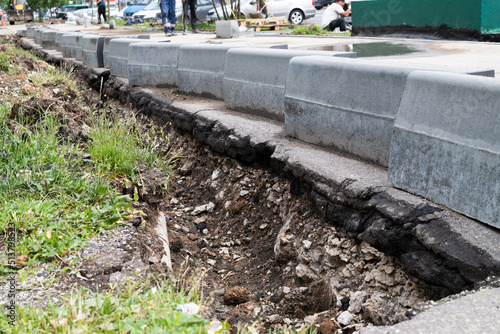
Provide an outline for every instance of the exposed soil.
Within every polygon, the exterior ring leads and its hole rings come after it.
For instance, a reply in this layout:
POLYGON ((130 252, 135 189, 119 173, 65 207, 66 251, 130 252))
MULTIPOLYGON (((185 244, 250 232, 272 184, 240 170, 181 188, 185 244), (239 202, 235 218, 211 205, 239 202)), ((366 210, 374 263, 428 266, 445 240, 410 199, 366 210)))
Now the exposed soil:
MULTIPOLYGON (((147 218, 134 217, 125 225, 97 237, 79 252, 64 258, 56 271, 50 273, 44 265, 31 277, 20 285, 19 301, 25 303, 44 303, 46 293, 54 303, 75 287, 86 287, 101 291, 110 289, 128 279, 162 279, 167 276, 195 272, 202 276, 202 285, 207 304, 203 312, 206 317, 228 322, 232 325, 252 323, 259 319, 259 331, 264 332, 273 327, 286 324, 300 330, 312 324, 322 333, 332 333, 342 328, 344 333, 352 333, 369 324, 386 325, 401 321, 412 315, 411 308, 431 297, 422 283, 406 274, 397 260, 329 225, 316 213, 312 204, 299 190, 295 183, 263 166, 247 165, 213 152, 190 136, 156 120, 155 127, 164 126, 171 140, 162 143, 166 155, 179 155, 174 176, 169 178, 163 171, 139 166, 141 180, 131 185, 117 182, 116 186, 124 193, 133 195, 136 189, 140 199, 132 205, 147 214, 147 218), (166 215, 174 272, 170 273, 161 259, 164 254, 162 241, 155 232, 159 211, 166 215), (60 279, 47 287, 47 282, 56 277, 60 279)), ((121 117, 137 116, 146 132, 152 121, 115 101, 109 101, 78 78, 84 106, 75 103, 76 92, 60 89, 56 83, 39 87, 30 78, 32 73, 46 68, 49 64, 22 58, 23 74, 13 78, 0 74, 0 101, 10 96, 17 102, 21 93, 42 89, 43 98, 24 100, 22 109, 15 103, 10 114, 13 120, 21 115, 30 119, 35 127, 40 118, 40 112, 54 112, 66 121, 60 131, 61 136, 84 144, 88 139, 89 111, 119 113, 121 117)), ((174 90, 163 90, 164 97, 187 99, 174 90)))

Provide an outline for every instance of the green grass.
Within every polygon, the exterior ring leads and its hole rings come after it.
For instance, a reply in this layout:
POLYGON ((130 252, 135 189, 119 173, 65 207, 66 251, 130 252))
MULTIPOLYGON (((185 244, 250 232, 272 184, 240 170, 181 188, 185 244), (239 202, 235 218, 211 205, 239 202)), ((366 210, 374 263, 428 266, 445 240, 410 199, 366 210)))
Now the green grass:
POLYGON ((172 159, 162 160, 157 152, 157 147, 169 141, 162 131, 160 135, 160 142, 157 142, 158 138, 152 125, 149 132, 145 133, 141 133, 137 128, 135 119, 124 119, 115 114, 108 116, 104 114, 93 117, 91 136, 92 140, 89 146, 89 152, 100 173, 107 173, 114 177, 121 177, 134 178, 135 176, 138 163, 144 163, 149 167, 156 167, 166 170, 170 170, 172 159))
POLYGON ((350 32, 344 32, 336 33, 326 30, 320 28, 319 26, 315 25, 310 25, 308 26, 298 26, 294 28, 290 34, 293 35, 308 35, 329 36, 344 36, 348 37, 352 35, 350 32))
POLYGON ((0 52, 0 72, 2 72, 9 75, 13 75, 17 74, 21 71, 21 67, 18 62, 23 58, 30 58, 35 61, 40 60, 36 56, 29 52, 25 50, 15 48, 11 49, 9 48, 0 52))
MULTIPOLYGON (((123 218, 131 212, 131 198, 119 195, 111 183, 114 177, 133 177, 139 163, 162 168, 168 171, 171 167, 171 159, 162 159, 156 151, 169 140, 161 133, 159 138, 152 127, 147 134, 139 134, 135 119, 124 121, 116 117, 112 120, 104 117, 96 118, 91 132, 90 159, 83 159, 86 153, 78 143, 68 141, 59 135, 59 130, 64 122, 64 117, 41 109, 38 123, 32 124, 22 118, 22 101, 29 101, 32 96, 21 96, 20 120, 8 120, 13 103, 7 100, 0 104, 0 195, 0 229, 5 231, 9 223, 15 223, 18 234, 16 248, 17 256, 29 257, 28 265, 55 260, 84 247, 89 239, 106 230, 115 227, 123 222, 123 218)), ((56 85, 64 92, 78 96, 74 102, 80 103, 78 89, 70 73, 51 67, 47 67, 32 76, 33 82, 41 86, 47 83, 56 85)), ((8 53, 31 57, 25 52, 13 49, 8 53)), ((5 267, 0 267, 0 273, 6 273, 5 267)))
MULTIPOLYGON (((215 22, 207 22, 203 21, 197 23, 197 28, 200 30, 215 30, 215 22)), ((176 25, 175 30, 178 31, 183 31, 184 27, 182 22, 177 22, 176 25)), ((191 25, 189 21, 188 22, 187 26, 189 32, 190 30, 191 32, 191 25)))
MULTIPOLYGON (((200 298, 197 285, 189 286, 182 281, 169 281, 157 287, 150 287, 145 284, 133 283, 129 282, 118 289, 116 293, 95 293, 85 290, 81 290, 68 297, 60 304, 42 308, 31 307, 18 309, 16 326, 12 327, 2 311, 0 315, 0 332, 25 333, 165 333, 206 333, 210 325, 209 321, 197 315, 190 315, 177 310, 178 305, 193 302, 199 306, 200 298)), ((224 324, 226 331, 228 325, 224 324)))
POLYGON ((4 230, 10 221, 15 223, 18 231, 17 254, 28 255, 31 260, 49 261, 85 246, 85 241, 100 232, 116 226, 129 211, 130 199, 118 196, 107 180, 98 178, 92 174, 87 162, 83 160, 77 146, 61 139, 58 135, 60 124, 54 115, 48 114, 42 118, 42 123, 35 132, 30 130, 21 120, 15 133, 10 130, 5 119, 0 120, 0 131, 3 135, 0 145, 0 175, 3 179, 0 183, 0 229, 4 230))
POLYGON ((32 81, 40 85, 51 83, 57 85, 61 90, 63 94, 74 92, 79 99, 80 97, 79 90, 78 90, 76 82, 73 80, 71 75, 72 69, 70 69, 69 73, 65 71, 55 67, 49 66, 45 71, 36 73, 30 77, 32 81))

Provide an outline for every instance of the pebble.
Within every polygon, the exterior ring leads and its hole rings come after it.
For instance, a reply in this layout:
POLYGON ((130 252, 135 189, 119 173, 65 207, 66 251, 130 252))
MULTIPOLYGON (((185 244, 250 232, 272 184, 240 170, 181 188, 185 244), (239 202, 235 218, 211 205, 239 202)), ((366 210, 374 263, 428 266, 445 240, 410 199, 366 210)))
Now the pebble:
POLYGON ((207 218, 205 217, 198 217, 200 218, 196 218, 194 221, 195 224, 198 224, 206 222, 207 218))
POLYGON ((268 322, 272 324, 280 323, 282 321, 282 317, 280 315, 274 314, 276 315, 272 315, 268 317, 268 322))
POLYGON ((345 326, 349 325, 352 321, 354 317, 353 316, 349 311, 344 311, 338 316, 337 320, 341 325, 345 326))
POLYGON ((349 308, 346 310, 352 313, 359 313, 361 310, 362 304, 367 294, 366 292, 362 291, 358 291, 354 293, 350 296, 349 308))
POLYGON ((214 210, 215 206, 216 205, 212 202, 208 202, 210 203, 206 204, 196 207, 191 214, 192 215, 197 215, 204 212, 210 212, 214 210))
POLYGON ((159 259, 155 256, 150 256, 148 259, 149 262, 152 263, 158 263, 159 261, 159 259))
POLYGON ((312 242, 308 240, 304 240, 303 239, 302 244, 304 248, 305 249, 307 250, 311 248, 312 242))
POLYGON ((317 316, 315 315, 309 315, 311 316, 306 316, 304 319, 304 323, 307 324, 313 323, 316 320, 317 316))
POLYGON ((336 247, 340 246, 341 242, 338 238, 334 238, 331 242, 332 245, 336 247))

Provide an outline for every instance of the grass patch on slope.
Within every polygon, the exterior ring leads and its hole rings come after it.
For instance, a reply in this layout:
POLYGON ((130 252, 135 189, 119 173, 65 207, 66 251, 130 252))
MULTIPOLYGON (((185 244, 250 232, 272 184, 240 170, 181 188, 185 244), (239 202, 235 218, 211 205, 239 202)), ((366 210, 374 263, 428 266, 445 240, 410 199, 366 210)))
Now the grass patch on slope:
MULTIPOLYGON (((126 121, 116 118, 97 117, 92 125, 90 144, 86 150, 81 144, 61 137, 59 130, 63 124, 65 115, 41 110, 35 125, 32 120, 23 119, 23 101, 51 97, 39 95, 43 92, 37 89, 34 96, 21 95, 16 102, 21 105, 18 113, 19 119, 8 119, 14 103, 6 98, 0 105, 0 201, 0 229, 6 233, 8 226, 14 224, 17 230, 16 252, 18 269, 28 264, 51 261, 84 247, 87 240, 104 231, 116 227, 131 211, 131 198, 120 195, 112 185, 113 179, 117 177, 134 178, 139 163, 162 168, 168 171, 171 167, 171 160, 162 159, 156 152, 156 135, 152 129, 146 134, 139 133, 136 119, 126 121)), ((56 86, 75 95, 75 103, 81 103, 77 85, 69 72, 48 66, 33 73, 29 80, 41 86, 56 86)), ((16 75, 9 70, 17 64, 15 57, 8 57, 5 64, 10 75, 16 75)), ((8 48, 9 53, 31 57, 26 51, 8 48)), ((7 267, 1 266, 0 273, 8 271, 7 267)))
MULTIPOLYGON (((115 292, 96 293, 86 290, 80 290, 65 299, 62 303, 44 308, 37 308, 31 307, 18 309, 16 326, 12 326, 4 315, 0 313, 0 332, 31 333, 170 333, 183 333, 188 334, 207 333, 210 327, 209 321, 197 315, 182 311, 179 307, 188 303, 193 303, 197 305, 201 303, 197 285, 188 285, 183 281, 170 280, 156 287, 151 287, 143 283, 128 282, 115 292)), ((221 324, 224 329, 218 333, 225 333, 229 325, 221 324)))

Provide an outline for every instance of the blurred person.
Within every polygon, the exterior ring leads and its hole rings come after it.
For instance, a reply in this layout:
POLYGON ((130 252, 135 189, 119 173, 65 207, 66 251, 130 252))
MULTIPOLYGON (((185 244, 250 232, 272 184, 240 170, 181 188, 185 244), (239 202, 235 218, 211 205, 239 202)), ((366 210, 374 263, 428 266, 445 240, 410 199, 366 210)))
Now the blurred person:
POLYGON ((340 31, 346 31, 350 26, 346 24, 346 23, 344 18, 349 16, 351 12, 351 8, 350 7, 346 10, 343 9, 346 4, 346 0, 335 0, 334 3, 327 7, 323 15, 321 26, 321 28, 326 30, 333 31, 338 27, 340 28, 340 31))
POLYGON ((107 20, 106 15, 106 7, 105 0, 97 0, 96 5, 97 3, 98 9, 98 24, 102 23, 101 22, 101 15, 103 18, 103 23, 107 20))
POLYGON ((184 35, 187 34, 188 12, 188 7, 190 10, 190 18, 192 30, 192 33, 197 33, 201 32, 197 29, 197 21, 198 21, 196 16, 197 4, 197 0, 182 0, 183 4, 183 24, 184 28, 183 33, 184 35))
POLYGON ((162 20, 162 24, 164 27, 164 32, 167 37, 173 36, 175 27, 176 20, 175 7, 175 0, 160 0, 160 7, 162 20))

